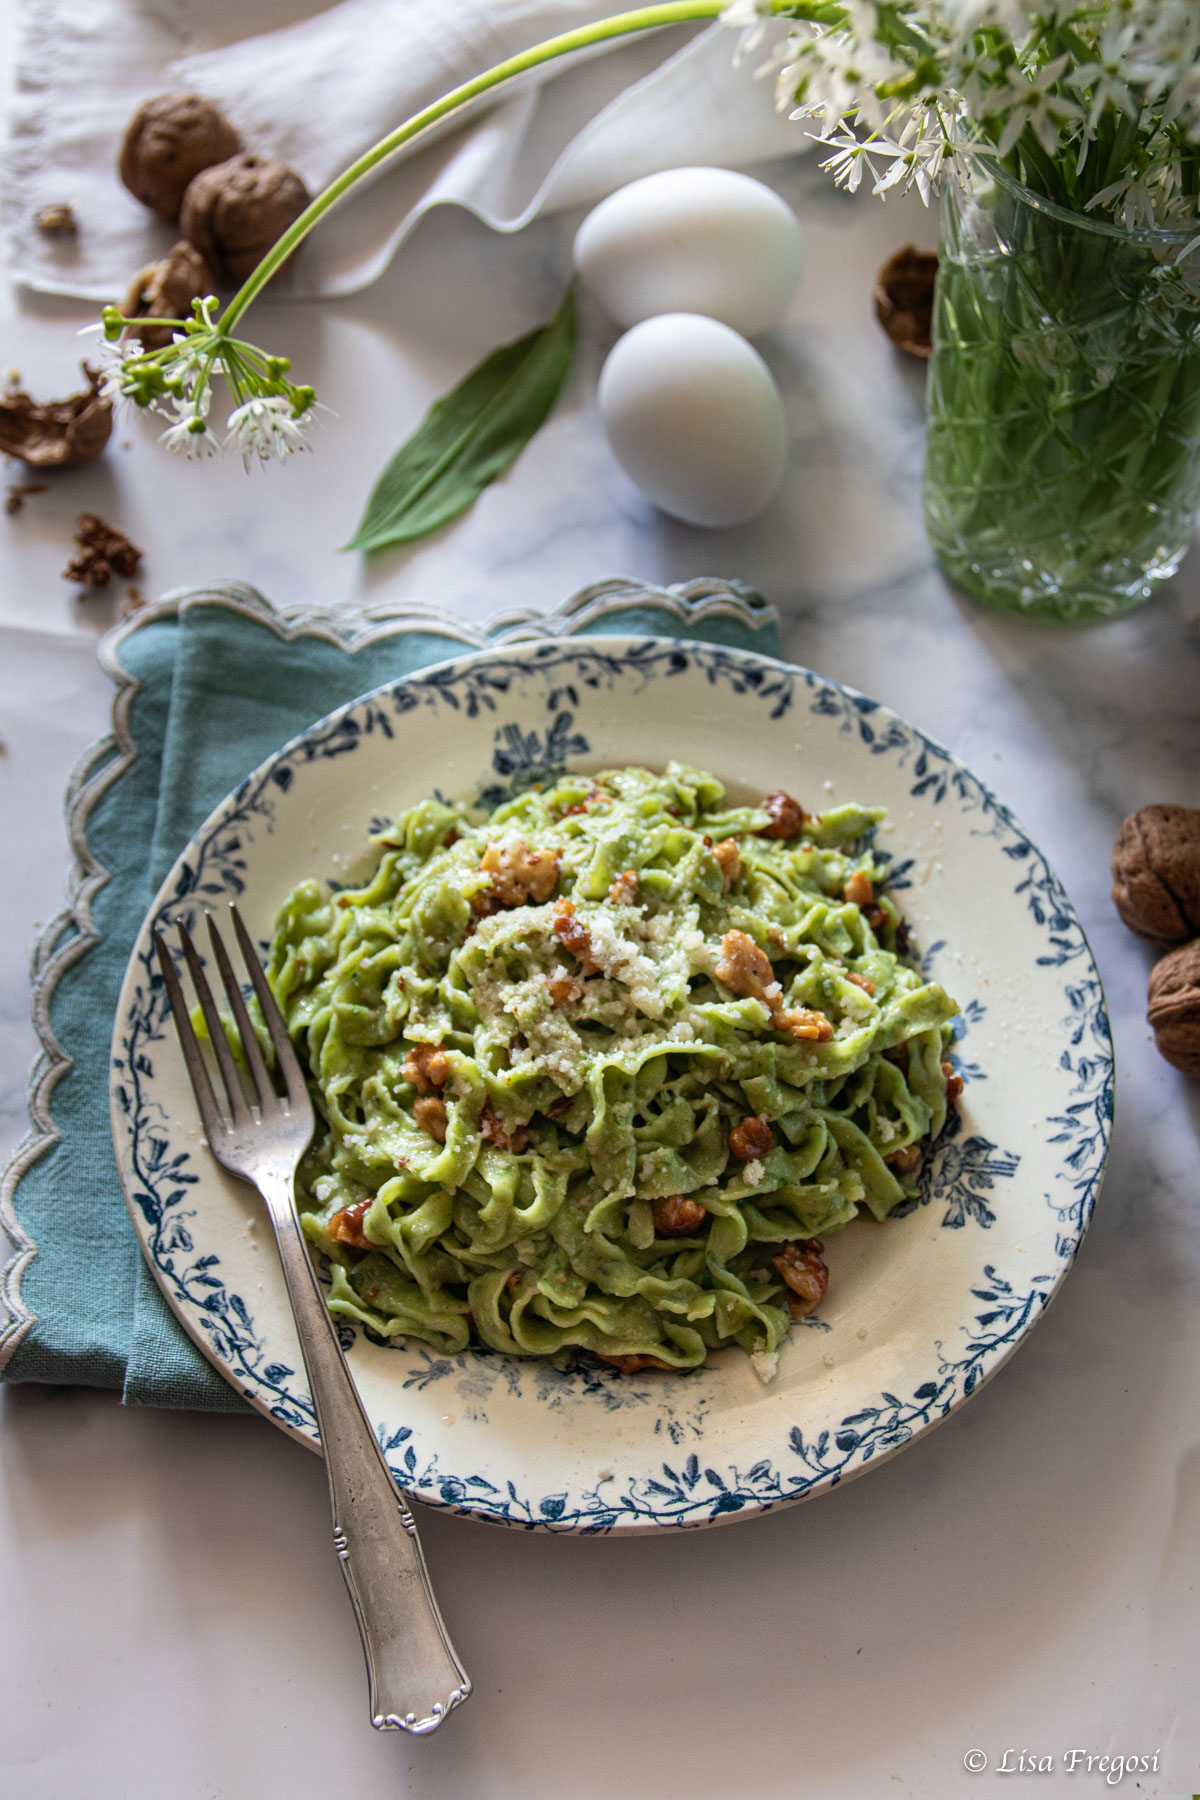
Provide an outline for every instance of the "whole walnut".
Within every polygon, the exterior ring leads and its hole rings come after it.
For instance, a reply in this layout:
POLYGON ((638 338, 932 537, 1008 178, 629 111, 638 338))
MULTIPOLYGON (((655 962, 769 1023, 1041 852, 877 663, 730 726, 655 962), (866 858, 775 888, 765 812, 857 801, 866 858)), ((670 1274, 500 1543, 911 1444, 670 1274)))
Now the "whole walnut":
POLYGON ((1167 1061, 1187 1075, 1200 1079, 1200 938, 1167 953, 1157 964, 1150 975, 1147 1018, 1154 1031, 1157 1048, 1167 1061))
MULTIPOLYGON (((181 241, 172 247, 166 258, 144 268, 134 280, 124 304, 125 316, 148 321, 158 318, 183 319, 190 317, 192 301, 213 292, 214 278, 205 259, 188 243, 181 241)), ((162 348, 171 341, 174 328, 147 324, 138 329, 136 334, 145 349, 151 351, 162 348)))
POLYGON ((1123 922, 1138 936, 1156 945, 1178 944, 1200 934, 1200 810, 1174 805, 1149 805, 1124 820, 1115 840, 1111 861, 1112 897, 1123 922))
POLYGON ((164 94, 141 104, 126 130, 117 163, 120 180, 132 194, 168 223, 177 222, 188 185, 202 170, 235 156, 242 146, 239 134, 213 103, 196 94, 164 94))
POLYGON ((238 284, 247 278, 273 243, 309 204, 310 196, 299 174, 283 163, 246 152, 205 170, 188 187, 180 220, 185 237, 226 277, 238 284))

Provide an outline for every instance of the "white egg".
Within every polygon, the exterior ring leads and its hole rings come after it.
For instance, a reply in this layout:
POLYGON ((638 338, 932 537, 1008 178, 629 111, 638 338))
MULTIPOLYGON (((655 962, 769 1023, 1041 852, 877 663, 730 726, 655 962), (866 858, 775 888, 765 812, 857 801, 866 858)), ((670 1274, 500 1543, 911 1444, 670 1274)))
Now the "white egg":
POLYGON ((786 453, 786 430, 779 392, 762 358, 741 336, 724 324, 695 314, 672 313, 639 323, 619 340, 605 362, 598 385, 598 410, 609 445, 626 475, 663 511, 692 524, 715 527, 742 523, 762 510, 781 483, 786 453))
POLYGON ((750 336, 780 321, 797 289, 804 261, 800 226, 788 205, 767 186, 743 174, 720 168, 696 167, 668 170, 639 179, 608 196, 584 219, 575 239, 574 264, 582 280, 615 319, 627 326, 667 312, 700 313, 750 336))

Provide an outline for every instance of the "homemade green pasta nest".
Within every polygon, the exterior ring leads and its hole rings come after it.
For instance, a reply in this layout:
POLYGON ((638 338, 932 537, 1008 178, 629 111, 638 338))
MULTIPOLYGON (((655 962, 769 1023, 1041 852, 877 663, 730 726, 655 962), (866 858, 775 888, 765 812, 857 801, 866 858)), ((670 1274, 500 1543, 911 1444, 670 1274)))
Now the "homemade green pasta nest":
POLYGON ((792 1321, 820 1304, 828 1278, 820 1241, 864 1210, 879 1221, 914 1193, 923 1148, 939 1133, 961 1083, 944 1060, 956 1004, 907 959, 907 933, 866 842, 883 812, 850 804, 812 817, 783 792, 756 806, 727 807, 720 781, 675 762, 662 774, 628 767, 528 790, 476 823, 464 809, 427 799, 372 839, 380 860, 365 885, 333 892, 305 880, 284 903, 272 944, 269 978, 310 1078, 320 1123, 297 1185, 305 1231, 332 1264, 331 1309, 388 1338, 406 1334, 452 1354, 475 1342, 519 1357, 587 1350, 623 1369, 695 1367, 718 1348, 739 1344, 766 1377, 792 1321))

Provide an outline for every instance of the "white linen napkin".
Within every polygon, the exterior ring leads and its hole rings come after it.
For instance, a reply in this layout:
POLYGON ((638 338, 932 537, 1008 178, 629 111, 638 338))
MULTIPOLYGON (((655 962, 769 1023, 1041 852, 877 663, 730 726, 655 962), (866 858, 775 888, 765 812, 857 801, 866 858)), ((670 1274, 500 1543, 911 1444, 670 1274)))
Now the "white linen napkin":
MULTIPOLYGON (((291 162, 314 193, 380 136, 437 96, 522 48, 622 8, 586 0, 349 0, 321 9, 306 0, 46 0, 21 0, 16 100, 4 188, 4 216, 12 276, 36 290, 100 300, 122 298, 135 272, 167 250, 177 233, 154 219, 118 182, 114 162, 124 128, 139 101, 153 93, 190 88, 220 103, 250 148, 291 162), (75 238, 46 237, 33 224, 39 207, 70 202, 80 227, 75 238)), ((376 278, 425 210, 442 203, 464 205, 497 231, 516 231, 536 215, 589 202, 643 173, 691 163, 740 166, 799 151, 809 140, 774 111, 770 86, 733 64, 734 32, 715 26, 672 28, 544 66, 454 130, 400 158, 324 220, 277 291, 304 297, 352 292, 376 278)))

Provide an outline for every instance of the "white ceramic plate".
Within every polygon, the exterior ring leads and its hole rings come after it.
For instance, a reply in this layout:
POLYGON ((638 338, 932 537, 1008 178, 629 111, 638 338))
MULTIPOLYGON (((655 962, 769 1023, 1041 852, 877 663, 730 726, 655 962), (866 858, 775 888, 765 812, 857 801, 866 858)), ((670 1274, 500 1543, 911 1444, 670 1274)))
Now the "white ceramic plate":
POLYGON ((685 760, 716 772, 739 798, 785 786, 812 809, 854 799, 889 807, 882 843, 919 953, 963 1006, 957 1055, 967 1091, 928 1164, 923 1201, 881 1228, 853 1226, 828 1240, 829 1301, 784 1342, 776 1380, 764 1387, 739 1350, 687 1375, 624 1376, 596 1366, 568 1371, 479 1351, 446 1358, 415 1342, 382 1346, 346 1329, 352 1369, 397 1480, 423 1500, 499 1522, 595 1532, 710 1523, 805 1497, 856 1475, 940 1422, 1002 1364, 1045 1307, 1073 1258, 1099 1189, 1111 1118, 1112 1046, 1099 979, 1079 923, 1053 870, 1001 803, 943 749, 872 701, 807 672, 749 654, 666 639, 579 638, 471 654, 369 695, 313 727, 250 776, 206 822, 165 881, 136 946, 118 1004, 112 1067, 114 1141, 129 1206, 149 1263, 183 1326, 239 1392, 291 1434, 315 1441, 310 1398, 265 1215, 252 1192, 223 1174, 207 1154, 152 956, 151 927, 236 896, 252 931, 266 943, 279 902, 302 876, 346 876, 372 824, 436 790, 463 798, 523 785, 556 769, 685 760))

